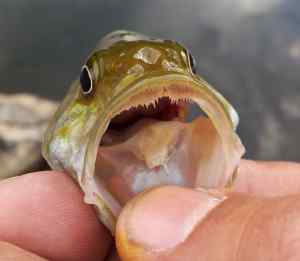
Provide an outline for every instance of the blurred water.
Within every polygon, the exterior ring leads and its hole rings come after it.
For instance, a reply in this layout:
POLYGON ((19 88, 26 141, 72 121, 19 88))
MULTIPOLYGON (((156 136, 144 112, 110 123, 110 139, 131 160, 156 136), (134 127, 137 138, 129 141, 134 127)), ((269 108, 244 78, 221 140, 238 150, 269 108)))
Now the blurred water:
POLYGON ((190 48, 197 61, 199 73, 226 96, 239 112, 241 120, 239 132, 247 148, 247 156, 264 159, 300 160, 298 133, 300 129, 300 2, 296 0, 171 0, 152 1, 92 0, 43 0, 0 0, 0 91, 9 93, 20 92, 30 92, 51 98, 62 99, 70 82, 76 77, 85 58, 102 35, 116 29, 129 29, 165 38, 178 40, 190 48))

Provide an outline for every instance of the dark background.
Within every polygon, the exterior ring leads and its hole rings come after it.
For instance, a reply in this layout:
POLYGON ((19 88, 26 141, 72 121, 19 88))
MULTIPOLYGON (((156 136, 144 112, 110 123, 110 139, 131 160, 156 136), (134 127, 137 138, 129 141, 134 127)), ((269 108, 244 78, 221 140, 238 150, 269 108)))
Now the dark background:
POLYGON ((241 121, 238 131, 247 149, 247 157, 262 159, 300 160, 300 27, 300 0, 163 0, 159 1, 141 0, 128 1, 122 0, 42 0, 0 0, 0 91, 6 93, 29 92, 57 100, 62 99, 70 83, 78 74, 83 62, 90 51, 104 34, 116 29, 128 29, 164 38, 178 40, 190 48, 197 61, 199 73, 229 99, 239 112, 241 121))

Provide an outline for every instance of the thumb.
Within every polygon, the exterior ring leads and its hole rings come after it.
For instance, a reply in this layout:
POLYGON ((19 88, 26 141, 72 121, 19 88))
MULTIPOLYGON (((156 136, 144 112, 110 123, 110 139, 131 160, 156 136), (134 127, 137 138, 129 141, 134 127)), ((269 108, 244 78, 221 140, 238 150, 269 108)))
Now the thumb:
POLYGON ((245 261, 256 260, 300 260, 300 195, 269 199, 252 197, 240 194, 232 194, 225 196, 220 193, 200 191, 168 186, 154 189, 140 195, 129 202, 122 212, 118 221, 116 237, 118 250, 122 260, 214 260, 229 260, 245 261))

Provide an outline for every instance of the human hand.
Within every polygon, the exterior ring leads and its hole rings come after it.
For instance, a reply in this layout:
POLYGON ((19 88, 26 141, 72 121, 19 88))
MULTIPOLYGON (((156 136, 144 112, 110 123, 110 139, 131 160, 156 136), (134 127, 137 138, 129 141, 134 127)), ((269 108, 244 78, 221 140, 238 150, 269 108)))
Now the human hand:
MULTIPOLYGON (((154 189, 140 195, 129 202, 122 212, 118 222, 116 239, 120 255, 126 260, 200 260, 299 260, 300 218, 300 163, 268 163, 248 161, 242 161, 233 192, 229 193, 218 191, 205 192, 169 186, 154 189)), ((0 260, 46 260, 36 255, 52 260, 114 260, 105 258, 109 253, 113 243, 108 231, 99 223, 91 207, 83 203, 81 191, 69 176, 55 172, 40 172, 6 180, 0 183, 0 241, 0 260)))
POLYGON ((63 173, 48 171, 46 172, 39 172, 8 179, 0 182, 0 242, 0 260, 10 261, 14 260, 31 261, 49 260, 58 261, 91 261, 95 260, 99 261, 104 260, 112 244, 112 239, 108 231, 97 219, 92 207, 83 202, 83 194, 78 186, 73 181, 70 176, 63 173))

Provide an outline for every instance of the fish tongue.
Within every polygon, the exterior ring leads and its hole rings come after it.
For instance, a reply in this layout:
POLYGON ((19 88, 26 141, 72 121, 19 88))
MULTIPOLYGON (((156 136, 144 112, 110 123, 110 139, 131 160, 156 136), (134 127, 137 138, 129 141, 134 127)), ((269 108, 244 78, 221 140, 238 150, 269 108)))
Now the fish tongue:
POLYGON ((98 152, 96 163, 95 175, 95 179, 99 182, 123 205, 135 194, 144 190, 155 186, 168 184, 191 187, 213 187, 217 184, 225 184, 222 175, 224 167, 224 155, 223 148, 218 135, 210 120, 204 117, 200 117, 189 124, 177 121, 163 121, 149 120, 141 121, 124 133, 125 137, 121 143, 109 146, 100 146, 98 152))

